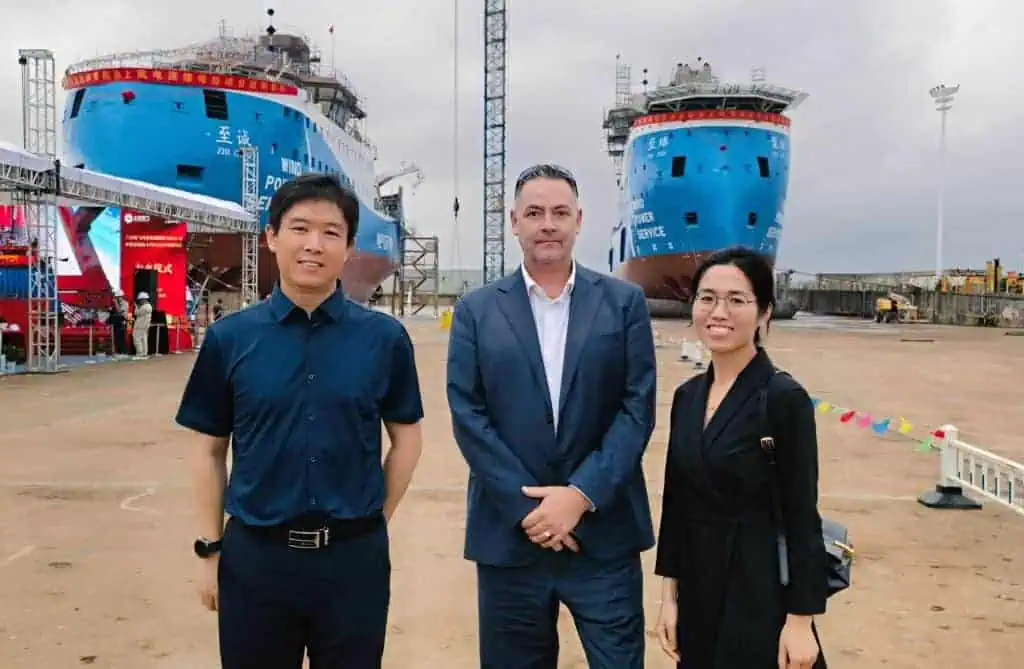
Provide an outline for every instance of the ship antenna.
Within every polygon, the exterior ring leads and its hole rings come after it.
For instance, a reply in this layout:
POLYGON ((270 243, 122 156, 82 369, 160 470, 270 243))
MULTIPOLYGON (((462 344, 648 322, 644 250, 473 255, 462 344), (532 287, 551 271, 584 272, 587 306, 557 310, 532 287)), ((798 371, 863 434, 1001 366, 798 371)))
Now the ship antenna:
POLYGON ((266 27, 266 32, 270 39, 268 46, 269 50, 273 51, 273 45, 272 40, 276 30, 273 24, 273 17, 275 13, 275 9, 270 8, 266 10, 266 12, 269 18, 269 24, 267 28, 266 27))
POLYGON ((334 24, 330 24, 328 31, 331 39, 331 73, 333 77, 336 73, 336 61, 335 56, 336 50, 336 46, 335 29, 334 24))

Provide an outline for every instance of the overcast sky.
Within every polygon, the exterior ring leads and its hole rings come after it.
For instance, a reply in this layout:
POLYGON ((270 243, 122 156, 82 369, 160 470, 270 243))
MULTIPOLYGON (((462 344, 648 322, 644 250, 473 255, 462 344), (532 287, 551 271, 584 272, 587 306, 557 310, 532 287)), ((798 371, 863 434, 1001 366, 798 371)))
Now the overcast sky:
MULTIPOLYGON (((946 264, 977 267, 996 255, 1011 269, 1024 263, 1024 191, 1020 147, 1024 145, 1024 91, 1016 65, 1024 54, 1018 33, 1024 21, 1024 5, 1006 0, 686 0, 509 0, 509 182, 526 164, 552 160, 573 168, 580 178, 585 220, 577 258, 602 270, 615 217, 614 172, 604 150, 602 112, 614 99, 614 59, 617 52, 634 67, 634 81, 645 66, 653 79, 667 79, 675 63, 704 56, 725 80, 748 80, 751 67, 763 66, 771 83, 806 90, 810 98, 793 112, 791 184, 778 264, 806 272, 932 269, 935 257, 936 163, 939 122, 927 90, 940 81, 963 86, 949 119, 946 264)), ((259 0, 106 0, 98 2, 0 0, 0 41, 10 52, 0 69, 0 141, 21 142, 20 80, 15 53, 21 47, 51 48, 60 71, 78 59, 127 50, 178 47, 215 36, 222 17, 239 32, 265 28, 265 8, 274 6, 278 28, 297 27, 321 43, 326 61, 331 57, 327 25, 335 24, 336 61, 366 100, 371 135, 380 148, 379 172, 409 160, 421 165, 427 179, 407 202, 412 224, 421 232, 441 235, 443 266, 480 267, 482 254, 482 104, 483 0, 459 0, 459 130, 453 128, 454 0, 310 0, 270 3, 259 0), (450 208, 456 190, 462 203, 457 235, 450 208), (460 177, 455 185, 453 152, 457 146, 460 177)), ((514 238, 508 236, 510 266, 520 258, 514 238)))

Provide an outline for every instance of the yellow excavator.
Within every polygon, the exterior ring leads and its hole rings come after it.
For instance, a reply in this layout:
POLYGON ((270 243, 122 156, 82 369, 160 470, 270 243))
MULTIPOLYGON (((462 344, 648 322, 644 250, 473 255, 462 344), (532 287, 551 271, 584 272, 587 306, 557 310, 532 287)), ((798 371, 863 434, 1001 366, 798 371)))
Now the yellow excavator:
POLYGON ((909 301, 905 296, 895 293, 890 293, 888 297, 881 297, 876 300, 874 319, 876 323, 906 323, 918 321, 918 308, 909 301))

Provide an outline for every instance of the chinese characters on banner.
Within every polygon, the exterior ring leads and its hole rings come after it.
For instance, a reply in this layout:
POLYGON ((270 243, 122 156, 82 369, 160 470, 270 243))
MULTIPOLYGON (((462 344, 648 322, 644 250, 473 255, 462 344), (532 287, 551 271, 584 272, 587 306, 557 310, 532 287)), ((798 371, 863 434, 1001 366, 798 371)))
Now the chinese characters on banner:
POLYGON ((298 88, 292 85, 266 79, 237 76, 184 71, 165 68, 104 68, 67 75, 61 82, 66 91, 82 87, 115 82, 148 82, 182 86, 225 89, 294 96, 298 96, 298 88))
POLYGON ((121 216, 121 286, 129 302, 134 302, 136 295, 132 294, 136 270, 155 270, 157 277, 157 293, 155 309, 164 312, 170 321, 178 322, 185 320, 185 303, 187 264, 186 236, 187 224, 183 222, 166 222, 163 218, 137 213, 123 208, 121 216))
POLYGON ((9 267, 28 267, 30 259, 28 253, 28 247, 6 247, 0 244, 0 268, 9 267))

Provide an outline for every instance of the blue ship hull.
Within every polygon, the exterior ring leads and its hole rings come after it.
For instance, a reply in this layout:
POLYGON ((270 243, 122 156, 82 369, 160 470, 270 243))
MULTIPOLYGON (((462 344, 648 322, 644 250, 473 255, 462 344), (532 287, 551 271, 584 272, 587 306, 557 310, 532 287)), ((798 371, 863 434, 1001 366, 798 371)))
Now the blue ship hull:
MULTIPOLYGON (((346 293, 363 302, 384 278, 393 272, 398 263, 400 224, 373 209, 374 186, 371 174, 351 175, 335 150, 328 144, 317 123, 298 106, 285 105, 273 98, 242 92, 224 91, 227 119, 210 118, 203 88, 133 81, 104 83, 69 92, 63 118, 64 162, 88 169, 235 202, 242 200, 242 171, 237 149, 244 142, 259 148, 259 195, 261 227, 266 225, 270 199, 280 183, 304 172, 332 172, 355 190, 360 200, 360 217, 354 252, 343 277, 346 293)), ((210 237, 217 249, 207 249, 207 263, 240 265, 240 239, 218 234, 210 237)), ((273 259, 263 251, 260 261, 260 292, 266 292, 273 281, 273 259)))
POLYGON ((762 252, 774 265, 781 234, 788 184, 790 156, 788 130, 780 125, 725 119, 655 123, 633 127, 626 147, 620 189, 620 219, 612 235, 608 269, 641 286, 649 299, 688 300, 692 292, 692 277, 699 264, 714 251, 739 244, 762 252))

